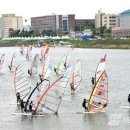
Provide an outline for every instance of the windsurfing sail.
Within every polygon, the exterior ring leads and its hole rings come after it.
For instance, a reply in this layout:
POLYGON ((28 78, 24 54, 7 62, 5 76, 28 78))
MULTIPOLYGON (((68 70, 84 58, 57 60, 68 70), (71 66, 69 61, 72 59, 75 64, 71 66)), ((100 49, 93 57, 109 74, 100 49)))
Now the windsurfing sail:
POLYGON ((15 70, 14 75, 14 91, 16 96, 18 92, 19 94, 20 92, 20 97, 21 99, 25 99, 25 97, 27 97, 31 90, 31 86, 30 85, 27 81, 25 76, 20 65, 18 65, 15 70))
POLYGON ((10 65, 8 66, 10 70, 11 71, 15 71, 16 63, 16 53, 14 53, 12 57, 10 65))
POLYGON ((5 59, 5 54, 2 54, 1 58, 0 59, 0 73, 3 71, 5 59))
POLYGON ((38 65, 39 59, 39 54, 36 54, 33 61, 30 69, 28 69, 28 73, 30 76, 36 74, 37 74, 38 65))
POLYGON ((59 75, 63 74, 66 69, 66 68, 69 64, 70 52, 70 50, 66 56, 65 54, 58 65, 57 69, 56 70, 56 74, 59 75))
POLYGON ((79 86, 82 80, 81 66, 81 61, 79 58, 76 62, 73 73, 72 72, 71 83, 72 83, 74 88, 73 87, 74 92, 79 86))
POLYGON ((58 113, 58 109, 59 107, 63 96, 68 83, 71 71, 71 67, 67 67, 67 68, 64 74, 61 76, 56 80, 50 84, 50 81, 45 79, 34 88, 29 97, 27 101, 26 106, 27 107, 29 102, 31 101, 35 104, 34 107, 34 113, 36 114, 40 112, 45 113, 50 113, 50 112, 54 113, 58 113), (38 98, 36 102, 36 98, 34 98, 32 99, 33 94, 34 96, 34 91, 35 93, 38 92, 34 90, 40 86, 40 87, 44 87, 46 88, 41 90, 43 90, 43 92, 40 92, 39 98, 38 98), (46 83, 43 82, 48 82, 48 85, 45 87, 46 83))
POLYGON ((25 54, 25 49, 23 44, 21 47, 20 53, 22 54, 25 54))
POLYGON ((99 111, 106 107, 107 107, 108 99, 108 77, 105 71, 104 70, 98 79, 94 87, 93 88, 92 92, 91 93, 88 105, 88 110, 91 111, 99 111))
POLYGON ((48 56, 49 48, 47 44, 44 49, 44 47, 41 47, 41 59, 40 57, 41 62, 44 62, 44 59, 45 61, 48 56))
POLYGON ((95 76, 95 80, 97 83, 97 81, 101 75, 103 71, 105 71, 106 58, 106 54, 103 58, 101 58, 99 63, 96 69, 95 76))
POLYGON ((49 79, 53 69, 53 67, 50 63, 50 59, 49 55, 46 59, 46 61, 45 59, 43 63, 42 61, 42 73, 40 75, 40 80, 49 79))
POLYGON ((32 46, 28 46, 27 50, 26 57, 27 60, 31 60, 32 58, 32 46))

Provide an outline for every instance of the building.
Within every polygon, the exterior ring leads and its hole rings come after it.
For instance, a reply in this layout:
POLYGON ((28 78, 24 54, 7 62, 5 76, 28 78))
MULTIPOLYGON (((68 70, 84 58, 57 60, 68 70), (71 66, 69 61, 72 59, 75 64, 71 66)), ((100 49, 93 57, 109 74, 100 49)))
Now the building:
POLYGON ((111 29, 111 28, 116 26, 116 17, 119 15, 111 14, 107 14, 103 13, 100 9, 97 14, 95 16, 95 27, 97 28, 101 28, 102 26, 106 26, 107 29, 111 29))
POLYGON ((75 26, 79 26, 90 23, 94 24, 95 22, 95 20, 93 19, 75 19, 75 26))
POLYGON ((0 19, 0 26, 1 34, 0 32, 1 37, 9 37, 11 33, 12 32, 16 30, 22 30, 23 26, 23 20, 22 16, 15 16, 15 14, 2 14, 2 17, 0 19))
POLYGON ((34 17, 31 18, 31 26, 32 30, 34 30, 36 32, 40 33, 44 30, 51 30, 57 33, 57 34, 61 34, 65 32, 73 31, 75 28, 75 15, 71 14, 73 15, 50 15, 46 16, 34 17))
POLYGON ((113 27, 112 30, 112 37, 115 38, 125 38, 129 37, 130 39, 130 9, 125 11, 124 11, 121 13, 120 14, 117 18, 116 21, 116 27, 113 27))

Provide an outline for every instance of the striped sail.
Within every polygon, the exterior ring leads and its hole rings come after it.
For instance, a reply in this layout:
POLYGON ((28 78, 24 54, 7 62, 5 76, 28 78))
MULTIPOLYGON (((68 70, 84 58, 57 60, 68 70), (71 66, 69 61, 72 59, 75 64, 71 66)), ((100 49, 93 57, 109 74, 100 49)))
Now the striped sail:
POLYGON ((94 87, 93 88, 89 101, 88 106, 89 111, 93 111, 94 110, 98 111, 103 109, 103 108, 107 107, 108 99, 108 77, 105 71, 104 70, 98 79, 94 87))
POLYGON ((102 73, 105 69, 106 59, 106 55, 102 58, 101 58, 96 70, 95 75, 96 83, 97 81, 101 75, 102 73))
POLYGON ((31 87, 29 83, 28 83, 24 74, 20 65, 16 67, 18 68, 15 69, 14 76, 14 86, 15 96, 19 91, 21 99, 23 99, 28 96, 29 92, 30 94, 31 87))
POLYGON ((46 88, 42 94, 41 93, 40 97, 35 106, 34 113, 42 112, 44 113, 48 113, 52 112, 54 113, 58 113, 58 110, 63 96, 65 92, 65 90, 69 81, 69 79, 71 71, 71 67, 67 67, 67 68, 64 74, 61 76, 47 87, 46 88))
POLYGON ((38 65, 39 59, 39 54, 36 54, 32 63, 31 67, 28 71, 28 73, 31 75, 29 76, 36 74, 37 74, 38 65))
POLYGON ((72 74, 71 81, 72 84, 73 82, 74 90, 74 91, 78 88, 82 80, 81 66, 81 60, 79 59, 78 61, 77 59, 74 70, 72 74))

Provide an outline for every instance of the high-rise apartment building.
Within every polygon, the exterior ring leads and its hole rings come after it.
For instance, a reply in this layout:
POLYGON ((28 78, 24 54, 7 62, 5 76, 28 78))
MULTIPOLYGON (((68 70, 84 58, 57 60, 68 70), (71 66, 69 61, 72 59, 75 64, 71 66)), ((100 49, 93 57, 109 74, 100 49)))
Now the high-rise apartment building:
POLYGON ((106 26, 107 29, 111 29, 111 28, 116 26, 116 19, 117 15, 113 14, 107 14, 103 13, 100 9, 97 14, 95 16, 95 27, 98 28, 103 27, 101 26, 106 26))
POLYGON ((0 23, 1 37, 9 37, 11 32, 15 31, 16 30, 22 30, 23 28, 23 20, 22 16, 15 16, 15 14, 2 14, 2 17, 0 19, 0 23))
POLYGON ((64 33, 65 32, 73 31, 75 28, 75 15, 71 14, 73 15, 52 15, 37 17, 32 17, 31 20, 31 24, 32 30, 34 30, 36 32, 40 33, 44 30, 52 30, 57 33, 60 34, 64 33))

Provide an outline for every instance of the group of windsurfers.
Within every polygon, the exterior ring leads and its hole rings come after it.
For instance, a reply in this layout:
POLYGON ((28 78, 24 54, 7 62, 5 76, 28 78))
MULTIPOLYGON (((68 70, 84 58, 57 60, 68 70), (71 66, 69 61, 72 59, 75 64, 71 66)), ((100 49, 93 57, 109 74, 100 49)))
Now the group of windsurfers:
POLYGON ((20 93, 18 91, 16 95, 17 99, 17 103, 20 103, 21 110, 22 114, 24 112, 28 113, 26 112, 33 112, 33 108, 32 110, 33 105, 33 101, 31 101, 29 105, 29 109, 28 111, 25 107, 25 103, 27 102, 22 101, 24 100, 20 98, 20 93))

